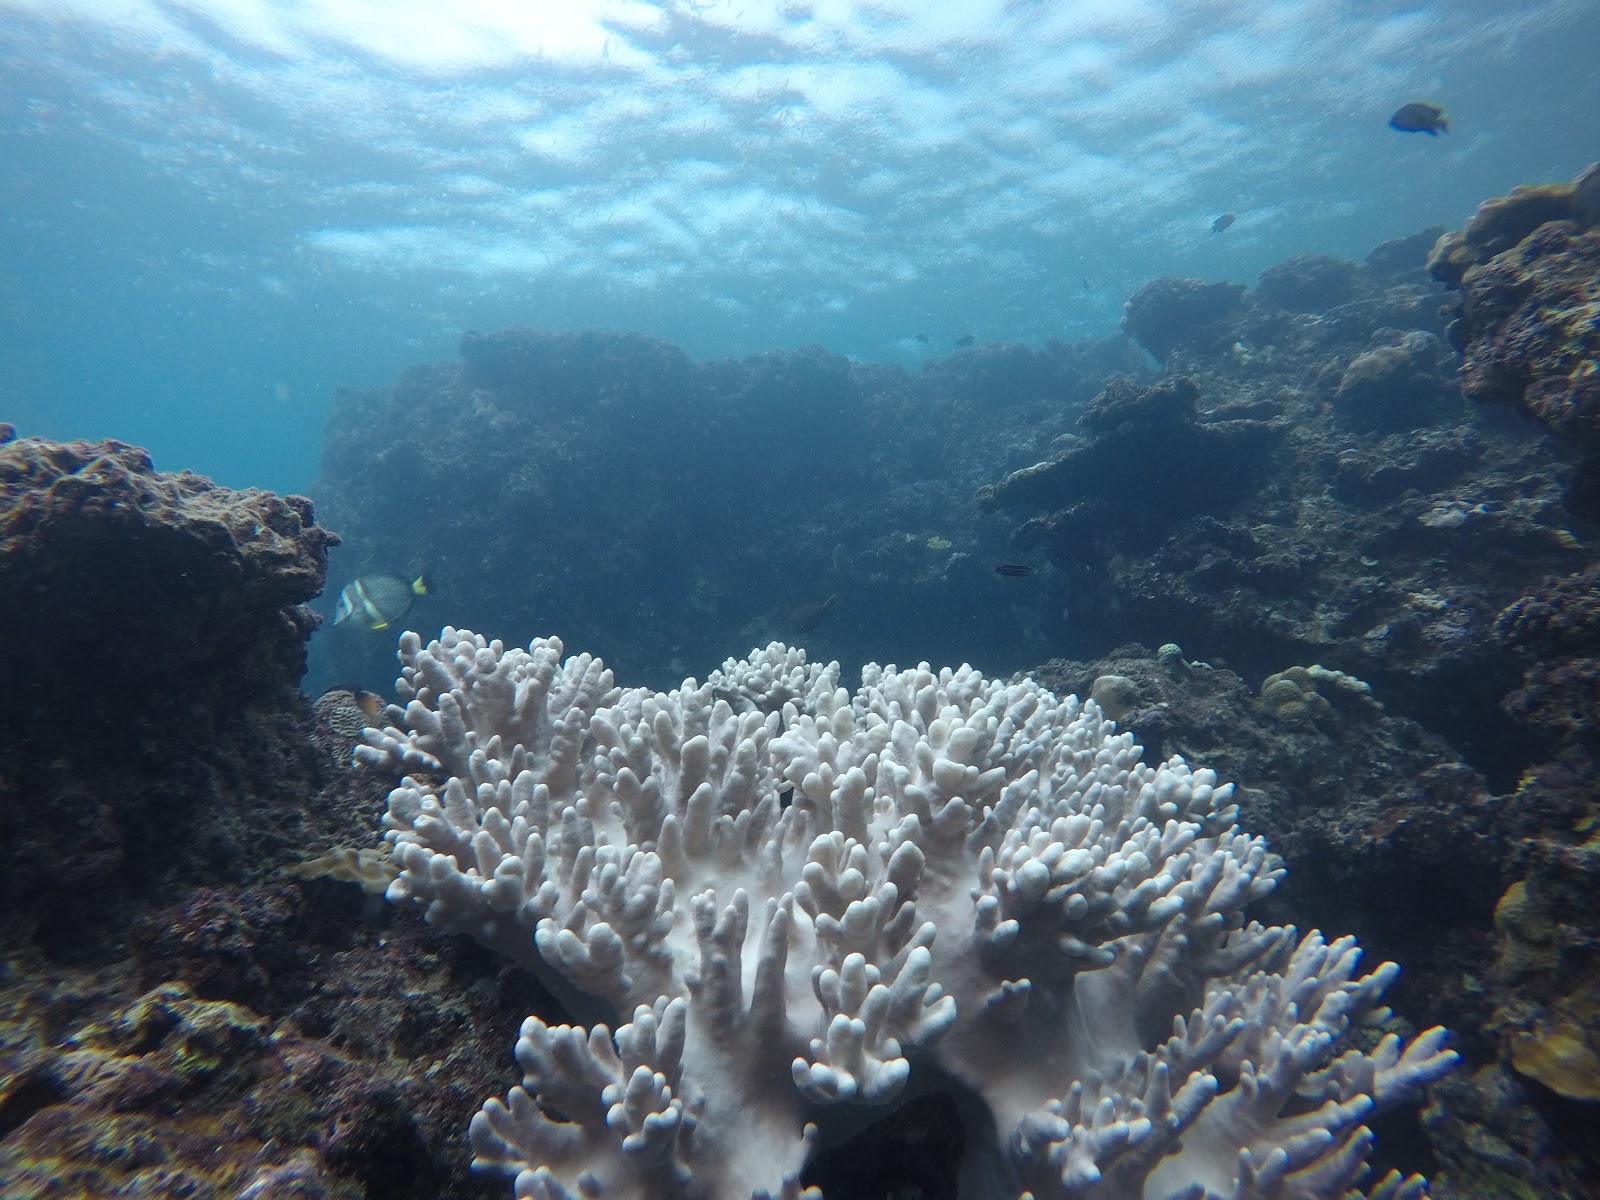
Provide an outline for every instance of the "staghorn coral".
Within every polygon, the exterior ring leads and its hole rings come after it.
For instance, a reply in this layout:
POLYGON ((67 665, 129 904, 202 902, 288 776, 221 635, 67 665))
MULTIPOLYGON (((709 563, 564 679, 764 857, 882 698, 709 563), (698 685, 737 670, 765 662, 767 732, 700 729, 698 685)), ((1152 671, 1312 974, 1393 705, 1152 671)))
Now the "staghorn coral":
MULTIPOLYGON (((1262 841, 1239 830, 1230 789, 1177 757, 1155 766, 1091 704, 1056 696, 1029 679, 990 682, 973 670, 867 668, 854 695, 839 686, 838 672, 779 644, 668 693, 618 688, 600 661, 537 638, 525 652, 452 628, 427 646, 407 633, 390 725, 366 731, 360 761, 407 775, 390 794, 386 825, 400 873, 388 895, 523 962, 568 1004, 574 1024, 526 1020, 516 1047, 524 1081, 504 1102, 491 1098, 471 1124, 477 1166, 512 1177, 518 1198, 799 1196, 812 1153, 913 1092, 957 1080, 982 1108, 962 1178, 964 1193, 1038 1197, 1344 1197, 1365 1172, 1370 1112, 1409 1100, 1454 1063, 1437 1028, 1409 1042, 1356 1036, 1388 1015, 1379 1000, 1399 968, 1360 973, 1356 943, 1247 921, 1243 909, 1279 880, 1262 841)), ((1372 1186, 1374 1200, 1422 1196, 1422 1180, 1392 1173, 1372 1186)))

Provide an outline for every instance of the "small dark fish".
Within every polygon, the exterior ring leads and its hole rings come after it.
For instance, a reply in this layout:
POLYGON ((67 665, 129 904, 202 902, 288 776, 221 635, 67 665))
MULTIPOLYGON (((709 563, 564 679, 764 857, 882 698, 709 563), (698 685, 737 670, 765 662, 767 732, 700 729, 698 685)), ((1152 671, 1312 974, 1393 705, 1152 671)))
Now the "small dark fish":
POLYGON ((916 341, 921 344, 927 344, 930 340, 928 334, 919 331, 915 336, 916 341))
POLYGON ((957 337, 953 343, 958 347, 971 347, 975 342, 974 334, 966 333, 957 337))
POLYGON ((426 595, 428 591, 427 575, 423 574, 409 582, 387 575, 370 575, 361 577, 348 584, 340 593, 336 607, 334 625, 349 621, 373 631, 385 629, 408 614, 417 596, 426 595))
POLYGON ((1418 102, 1413 102, 1404 105, 1394 113, 1389 122, 1390 127, 1400 132, 1424 132, 1436 137, 1440 132, 1449 133, 1448 121, 1443 109, 1433 104, 1418 102))
POLYGON ((1213 234, 1220 234, 1233 225, 1238 217, 1232 212, 1226 212, 1216 217, 1212 223, 1211 230, 1213 234))
POLYGON ((1023 564, 1002 564, 995 567, 996 574, 1006 577, 1015 578, 1027 577, 1035 573, 1037 568, 1023 564))
POLYGON ((806 631, 816 626, 838 601, 839 596, 835 594, 823 601, 810 603, 797 608, 790 614, 789 622, 796 631, 806 631))

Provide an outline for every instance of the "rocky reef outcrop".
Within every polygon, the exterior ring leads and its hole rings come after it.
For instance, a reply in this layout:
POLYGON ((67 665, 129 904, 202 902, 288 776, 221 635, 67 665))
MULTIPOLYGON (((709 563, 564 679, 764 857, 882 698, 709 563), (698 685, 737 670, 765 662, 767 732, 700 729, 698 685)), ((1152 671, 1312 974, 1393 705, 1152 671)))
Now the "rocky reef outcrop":
MULTIPOLYGON (((1494 620, 1532 575, 1581 565, 1588 532, 1561 503, 1572 452, 1504 411, 1465 402, 1444 337, 1443 291, 1424 271, 1429 240, 1418 236, 1377 248, 1364 264, 1303 256, 1268 270, 1255 292, 1202 290, 1191 281, 1156 281, 1131 300, 1124 326, 1166 365, 1152 398, 1180 389, 1196 398, 1180 434, 1172 408, 1154 403, 1119 436, 1090 430, 1079 440, 1058 440, 1055 455, 979 489, 978 505, 1012 514, 1015 546, 1042 549, 1066 579, 1070 646, 1177 643, 1259 680, 1290 664, 1321 662, 1372 682, 1390 709, 1474 746, 1473 762, 1499 783, 1515 779, 1527 758, 1499 702, 1518 677, 1518 667, 1490 635, 1494 620), (1137 466, 1117 456, 1120 442, 1149 451, 1137 466)), ((1089 407, 1121 406, 1119 384, 1089 407)))
POLYGON ((390 928, 375 895, 393 874, 372 857, 383 791, 350 768, 351 734, 337 693, 314 706, 298 689, 333 534, 315 523, 309 500, 220 487, 195 474, 157 472, 145 450, 116 442, 53 442, 0 427, 0 618, 11 633, 0 705, 6 748, 0 778, 0 1196, 138 1197, 459 1200, 483 1194, 452 1142, 504 1057, 499 1031, 549 1001, 530 979, 410 922, 390 928))
POLYGON ((298 690, 307 636, 318 620, 306 603, 320 592, 334 536, 314 523, 310 501, 253 490, 231 491, 193 473, 158 473, 143 450, 117 442, 56 442, 15 436, 8 426, 0 434, 0 622, 9 630, 7 687, 0 689, 0 719, 8 733, 8 751, 0 791, 8 833, 0 876, 0 906, 14 923, 63 952, 115 949, 118 906, 193 877, 238 878, 249 855, 233 827, 241 811, 261 812, 317 781, 319 767, 304 751, 309 713, 298 690))
POLYGON ((1121 328, 1165 366, 1176 352, 1185 350, 1205 354, 1227 345, 1231 319, 1242 305, 1247 288, 1241 284, 1225 282, 1209 283, 1197 279, 1164 277, 1143 285, 1125 305, 1121 328))
POLYGON ((1216 407, 1202 408, 1200 390, 1192 378, 1177 375, 1143 388, 1126 379, 1115 380, 1087 406, 1076 422, 1085 433, 1070 440, 1060 457, 1013 472, 976 493, 981 508, 1031 507, 1049 511, 1018 528, 1012 539, 1025 550, 1044 545, 1056 560, 1090 561, 1155 539, 1191 514, 1224 512, 1261 483, 1265 474, 1255 469, 1286 432, 1283 424, 1216 407))
POLYGON ((1429 268, 1434 277, 1457 292, 1447 332, 1452 345, 1462 353, 1461 387, 1470 400, 1518 407, 1577 448, 1583 459, 1569 497, 1573 507, 1591 520, 1600 520, 1600 162, 1591 165, 1571 183, 1520 187, 1483 203, 1463 230, 1442 235, 1431 254, 1429 268))

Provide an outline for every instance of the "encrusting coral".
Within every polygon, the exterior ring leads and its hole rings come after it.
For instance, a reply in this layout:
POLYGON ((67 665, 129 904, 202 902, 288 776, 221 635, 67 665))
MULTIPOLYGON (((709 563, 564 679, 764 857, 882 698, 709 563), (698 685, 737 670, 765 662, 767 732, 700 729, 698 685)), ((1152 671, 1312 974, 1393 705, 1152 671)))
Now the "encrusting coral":
MULTIPOLYGON (((1068 1198, 1346 1197, 1367 1172, 1370 1113, 1412 1100, 1456 1061, 1437 1028, 1408 1041, 1377 1031, 1394 964, 1361 975, 1356 942, 1247 921, 1243 910, 1280 878, 1262 840, 1239 830, 1230 789, 1176 757, 1152 767, 1094 704, 1056 696, 1030 679, 991 681, 972 670, 867 668, 854 695, 839 686, 837 663, 822 668, 779 643, 668 693, 616 686, 601 661, 538 638, 524 651, 449 628, 432 644, 404 636, 398 705, 356 752, 364 764, 407 774, 390 794, 386 822, 400 872, 388 895, 527 964, 567 1004, 574 1024, 526 1020, 516 1049, 523 1085, 485 1104, 470 1129, 477 1166, 511 1176, 517 1198, 820 1196, 800 1180, 811 1155, 917 1092, 950 1087, 971 1099, 962 1195, 1068 1198)), ((1366 1193, 1376 1200, 1422 1197, 1424 1181, 1390 1172, 1366 1193)))

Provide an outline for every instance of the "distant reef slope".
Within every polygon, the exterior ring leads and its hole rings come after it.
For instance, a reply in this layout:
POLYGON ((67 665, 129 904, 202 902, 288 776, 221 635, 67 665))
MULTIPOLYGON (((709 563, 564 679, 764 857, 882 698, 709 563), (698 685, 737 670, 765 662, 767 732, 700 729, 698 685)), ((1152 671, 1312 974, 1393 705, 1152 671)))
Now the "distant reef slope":
MULTIPOLYGON (((1116 375, 1149 376, 1144 357, 1122 337, 1095 342, 974 346, 915 372, 861 363, 815 348, 696 363, 674 346, 644 336, 511 330, 463 336, 460 362, 414 367, 388 387, 341 391, 328 422, 321 476, 313 489, 321 513, 346 539, 331 590, 362 574, 429 571, 434 585, 409 619, 421 631, 451 624, 490 629, 518 643, 557 630, 634 677, 662 687, 753 646, 803 633, 812 653, 846 662, 980 659, 1016 669, 1047 654, 1061 632, 1040 580, 1011 581, 993 574, 1005 547, 1000 524, 973 509, 969 497, 987 477, 1044 456, 1087 400, 1116 375)), ((357 677, 377 686, 393 680, 393 639, 343 625, 326 636, 328 678, 357 677)))
MULTIPOLYGON (((557 630, 659 687, 674 683, 693 666, 800 633, 815 655, 844 661, 975 661, 991 671, 1022 668, 1053 654, 1092 659, 1127 643, 1176 644, 1258 681, 1295 663, 1321 663, 1373 682, 1389 707, 1463 743, 1496 781, 1513 779, 1525 760, 1501 703, 1521 669, 1491 633, 1495 617, 1538 575, 1582 566, 1591 529, 1563 503, 1578 454, 1504 408, 1465 400, 1446 333, 1445 291, 1425 270, 1438 229, 1378 246, 1363 262, 1304 254, 1265 269, 1256 286, 1164 277, 1129 299, 1121 341, 977 346, 912 371, 854 362, 815 348, 697 364, 672 345, 637 335, 511 331, 463 336, 460 361, 411 368, 390 386, 341 392, 329 420, 317 503, 348 544, 337 561, 335 587, 362 574, 430 571, 435 585, 407 620, 424 633, 447 623, 498 630, 510 642, 557 630), (1033 573, 1006 579, 994 568, 1015 563, 1033 573)), ((388 682, 393 638, 344 626, 321 640, 314 676, 388 682)))

